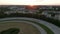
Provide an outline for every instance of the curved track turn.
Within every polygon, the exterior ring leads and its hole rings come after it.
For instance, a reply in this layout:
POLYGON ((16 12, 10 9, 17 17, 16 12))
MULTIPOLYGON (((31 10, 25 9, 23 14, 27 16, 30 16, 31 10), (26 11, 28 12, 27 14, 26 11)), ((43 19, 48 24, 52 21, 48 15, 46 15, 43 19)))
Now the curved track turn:
POLYGON ((0 19, 1 24, 3 22, 14 22, 12 21, 19 22, 24 22, 30 24, 31 24, 37 28, 41 33, 42 34, 50 34, 48 33, 53 34, 60 34, 60 28, 50 23, 45 21, 32 18, 20 17, 14 17, 10 18, 6 18, 0 19))

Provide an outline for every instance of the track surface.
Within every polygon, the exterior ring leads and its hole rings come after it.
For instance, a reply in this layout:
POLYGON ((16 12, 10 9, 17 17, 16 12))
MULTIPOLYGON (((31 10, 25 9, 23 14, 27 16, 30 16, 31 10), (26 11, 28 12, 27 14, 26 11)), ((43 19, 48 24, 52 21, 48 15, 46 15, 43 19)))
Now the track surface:
MULTIPOLYGON (((15 17, 11 18, 6 18, 0 19, 0 21, 8 20, 6 21, 10 20, 14 20, 20 22, 18 21, 21 19, 28 20, 37 22, 38 23, 45 25, 47 27, 55 33, 53 34, 60 34, 60 28, 50 23, 45 21, 32 18, 20 17, 15 17), (18 20, 16 20, 16 19, 17 19, 18 20)), ((35 25, 33 26, 38 27, 36 28, 41 30, 38 31, 41 31, 41 34, 46 34, 48 33, 44 30, 45 29, 38 26, 38 25, 33 23, 32 25, 35 25), (40 29, 40 28, 41 28, 42 29, 40 29)), ((29 21, 28 23, 30 24, 29 21)))

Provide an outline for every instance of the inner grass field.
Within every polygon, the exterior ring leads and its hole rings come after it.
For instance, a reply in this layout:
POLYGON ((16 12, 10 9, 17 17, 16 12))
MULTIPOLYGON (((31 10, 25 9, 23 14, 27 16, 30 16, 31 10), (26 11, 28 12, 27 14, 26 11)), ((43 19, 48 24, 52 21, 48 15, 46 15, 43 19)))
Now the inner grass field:
POLYGON ((6 30, 10 28, 19 28, 20 30, 19 34, 41 34, 38 30, 37 28, 30 24, 25 23, 21 23, 20 21, 20 23, 16 22, 8 22, 4 23, 0 23, 0 31, 2 31, 6 30))

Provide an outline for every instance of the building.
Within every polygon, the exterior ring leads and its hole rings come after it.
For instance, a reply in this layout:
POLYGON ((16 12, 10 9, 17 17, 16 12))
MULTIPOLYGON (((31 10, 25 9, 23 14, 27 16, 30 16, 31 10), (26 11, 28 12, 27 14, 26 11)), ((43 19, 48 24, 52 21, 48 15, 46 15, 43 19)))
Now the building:
POLYGON ((7 8, 11 9, 9 10, 11 11, 6 11, 3 13, 7 14, 16 13, 25 13, 23 14, 32 13, 36 13, 37 10, 30 10, 26 9, 26 6, 11 6, 7 8))

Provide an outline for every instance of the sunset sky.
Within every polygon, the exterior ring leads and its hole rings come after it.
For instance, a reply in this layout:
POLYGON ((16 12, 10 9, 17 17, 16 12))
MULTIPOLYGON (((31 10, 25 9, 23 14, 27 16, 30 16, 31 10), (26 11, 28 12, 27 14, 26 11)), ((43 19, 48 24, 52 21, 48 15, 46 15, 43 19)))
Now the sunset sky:
POLYGON ((0 5, 60 5, 60 0, 0 0, 0 5))

